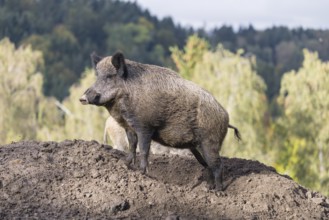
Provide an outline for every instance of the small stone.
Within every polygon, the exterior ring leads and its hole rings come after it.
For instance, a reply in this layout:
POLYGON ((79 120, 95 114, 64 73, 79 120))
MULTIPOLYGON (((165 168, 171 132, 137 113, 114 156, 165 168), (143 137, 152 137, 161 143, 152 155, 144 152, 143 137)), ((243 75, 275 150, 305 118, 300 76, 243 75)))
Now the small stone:
POLYGON ((215 195, 218 197, 226 197, 227 195, 228 194, 222 191, 215 191, 215 195))
POLYGON ((312 193, 313 192, 309 191, 306 193, 306 197, 309 199, 313 198, 312 197, 312 193))
POLYGON ((110 182, 114 182, 118 181, 119 176, 117 174, 113 174, 109 176, 109 180, 110 182))
POLYGON ((136 182, 137 181, 136 177, 132 176, 130 179, 130 182, 136 182))
POLYGON ((10 196, 6 193, 4 192, 2 195, 4 199, 8 200, 10 196))
POLYGON ((11 192, 14 193, 19 193, 21 189, 22 188, 20 184, 13 184, 11 188, 10 189, 11 192))
POLYGON ((85 174, 81 171, 74 171, 73 173, 73 177, 77 178, 81 178, 84 177, 85 174))
POLYGON ((292 209, 288 206, 286 206, 285 209, 286 212, 290 212, 291 210, 292 209))
POLYGON ((217 203, 216 202, 216 199, 212 197, 210 199, 210 203, 213 204, 217 203))
POLYGON ((312 200, 315 204, 320 205, 324 202, 324 199, 322 198, 312 198, 312 200))
POLYGON ((88 198, 89 198, 93 195, 90 193, 85 193, 85 197, 88 198))
POLYGON ((91 176, 92 178, 96 178, 100 176, 100 174, 98 170, 94 169, 92 169, 91 172, 91 176))

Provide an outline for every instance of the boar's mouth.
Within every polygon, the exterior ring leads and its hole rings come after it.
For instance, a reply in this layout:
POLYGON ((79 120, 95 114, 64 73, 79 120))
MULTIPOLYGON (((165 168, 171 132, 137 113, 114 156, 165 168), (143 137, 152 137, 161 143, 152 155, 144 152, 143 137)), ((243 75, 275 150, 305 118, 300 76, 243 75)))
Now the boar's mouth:
POLYGON ((100 104, 100 99, 101 95, 98 93, 95 94, 94 93, 92 97, 88 96, 85 94, 78 100, 82 103, 80 104, 86 105, 88 104, 95 105, 99 106, 103 104, 101 102, 100 104))

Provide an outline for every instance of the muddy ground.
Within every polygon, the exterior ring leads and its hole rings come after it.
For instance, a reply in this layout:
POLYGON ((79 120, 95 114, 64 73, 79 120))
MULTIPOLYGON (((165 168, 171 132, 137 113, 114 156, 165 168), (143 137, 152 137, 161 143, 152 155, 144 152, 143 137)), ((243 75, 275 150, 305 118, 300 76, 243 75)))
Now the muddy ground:
POLYGON ((194 158, 176 156, 150 155, 149 176, 141 175, 139 171, 129 169, 123 164, 124 153, 99 144, 94 141, 68 140, 59 143, 53 142, 46 142, 26 141, 0 146, 0 219, 174 219, 329 219, 329 199, 317 193, 304 188, 286 176, 279 175, 274 169, 258 162, 234 158, 224 158, 225 173, 224 177, 226 189, 221 193, 209 191, 206 182, 199 181, 203 169, 194 158))

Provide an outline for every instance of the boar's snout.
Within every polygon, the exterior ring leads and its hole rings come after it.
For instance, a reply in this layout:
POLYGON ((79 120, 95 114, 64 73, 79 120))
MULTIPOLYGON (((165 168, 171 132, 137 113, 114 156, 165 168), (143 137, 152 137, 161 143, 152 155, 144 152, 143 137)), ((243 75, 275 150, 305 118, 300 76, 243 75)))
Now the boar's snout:
POLYGON ((87 105, 88 103, 87 96, 85 94, 78 100, 82 103, 80 104, 87 105))
POLYGON ((96 105, 99 104, 100 99, 101 95, 101 94, 91 90, 87 90, 85 93, 79 100, 83 105, 92 104, 96 105))

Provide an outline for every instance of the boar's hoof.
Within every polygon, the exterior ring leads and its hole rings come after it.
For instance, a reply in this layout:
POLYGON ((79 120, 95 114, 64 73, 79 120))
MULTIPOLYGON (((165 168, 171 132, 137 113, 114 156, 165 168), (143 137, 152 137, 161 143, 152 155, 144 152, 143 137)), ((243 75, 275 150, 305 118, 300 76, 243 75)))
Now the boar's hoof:
POLYGON ((213 190, 215 190, 216 186, 212 181, 212 183, 208 182, 208 189, 212 191, 213 190))
POLYGON ((141 174, 146 175, 148 174, 148 168, 146 167, 141 167, 140 170, 141 174))
POLYGON ((141 156, 140 167, 141 173, 144 174, 148 173, 148 161, 146 156, 142 154, 141 156))
POLYGON ((214 184, 209 184, 208 182, 208 187, 209 191, 216 193, 216 195, 221 195, 221 196, 225 194, 224 191, 225 189, 222 184, 218 185, 214 184))
POLYGON ((129 153, 126 159, 125 163, 128 168, 132 168, 130 166, 132 163, 134 166, 136 158, 136 157, 133 153, 129 153))
POLYGON ((126 160, 124 163, 128 169, 132 169, 131 163, 126 160))
POLYGON ((216 189, 215 187, 216 191, 224 191, 224 187, 222 183, 220 184, 216 184, 216 189))
POLYGON ((224 187, 222 183, 215 183, 214 179, 208 179, 207 181, 209 190, 222 191, 224 191, 224 187))

